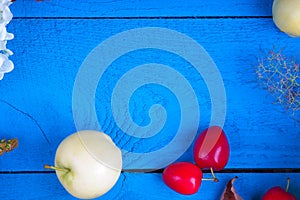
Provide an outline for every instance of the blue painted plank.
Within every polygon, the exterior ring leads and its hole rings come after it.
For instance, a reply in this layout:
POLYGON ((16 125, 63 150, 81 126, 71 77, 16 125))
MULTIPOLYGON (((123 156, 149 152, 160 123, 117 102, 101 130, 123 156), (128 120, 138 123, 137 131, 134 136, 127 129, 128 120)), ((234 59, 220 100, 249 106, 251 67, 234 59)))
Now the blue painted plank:
MULTIPOLYGON (((266 50, 270 49, 274 44, 278 47, 286 47, 286 53, 298 58, 300 53, 299 39, 290 38, 277 30, 271 19, 220 19, 176 20, 35 20, 13 20, 7 29, 15 34, 15 39, 8 43, 8 47, 16 53, 12 57, 15 64, 14 71, 6 75, 0 84, 0 130, 1 136, 7 138, 18 137, 20 141, 20 147, 13 152, 2 157, 0 161, 2 171, 29 170, 41 170, 44 163, 53 163, 56 148, 62 139, 76 130, 74 124, 72 112, 72 94, 75 78, 81 64, 91 50, 110 36, 129 29, 144 27, 162 27, 172 29, 183 33, 192 38, 204 47, 216 63, 223 79, 227 97, 227 114, 224 128, 229 140, 231 148, 231 155, 227 168, 300 168, 299 149, 299 124, 295 124, 280 105, 271 104, 274 99, 263 89, 259 87, 254 72, 254 66, 258 64, 256 56, 262 55, 261 49, 266 50)), ((137 152, 150 152, 161 148, 173 138, 178 126, 180 110, 172 94, 163 88, 150 86, 142 89, 139 95, 135 95, 131 102, 132 108, 137 110, 133 114, 135 120, 142 125, 147 124, 149 107, 155 103, 166 105, 169 119, 163 132, 150 139, 138 139, 126 134, 117 127, 110 111, 112 90, 118 79, 123 75, 125 71, 141 64, 157 62, 168 65, 177 70, 190 82, 199 100, 201 116, 198 129, 199 133, 209 125, 211 115, 209 94, 201 76, 183 59, 179 56, 151 49, 139 51, 135 51, 121 57, 108 68, 105 75, 98 86, 95 105, 100 123, 104 131, 110 134, 120 148, 137 152)), ((189 148, 180 160, 192 161, 192 148, 189 148)))
MULTIPOLYGON (((279 174, 246 174, 241 173, 237 174, 217 174, 220 180, 218 183, 210 182, 203 182, 197 194, 189 196, 181 195, 168 188, 162 181, 161 174, 145 174, 123 173, 114 187, 107 193, 103 196, 96 199, 106 200, 104 199, 111 200, 111 199, 118 200, 125 199, 136 200, 143 199, 148 200, 160 199, 158 200, 171 199, 186 199, 209 200, 213 200, 220 199, 221 195, 226 184, 232 177, 236 176, 240 177, 233 183, 238 193, 246 200, 261 199, 262 195, 270 188, 277 185, 285 188, 286 184, 286 178, 291 177, 291 183, 289 191, 300 198, 300 174, 287 173, 279 174)), ((54 174, 2 174, 0 177, 0 182, 3 186, 2 190, 0 190, 0 197, 7 199, 5 200, 50 199, 54 199, 58 198, 64 200, 75 199, 65 191, 54 174)), ((204 176, 209 176, 209 174, 205 174, 204 176)))
POLYGON ((104 0, 82 1, 78 1, 75 3, 70 0, 63 1, 55 0, 45 0, 41 2, 37 2, 32 0, 26 0, 24 1, 18 0, 11 6, 14 17, 167 17, 174 16, 178 17, 187 16, 271 16, 271 10, 272 0, 262 0, 264 1, 254 0, 250 1, 244 0, 240 1, 232 0, 228 0, 225 4, 223 0, 209 1, 196 1, 198 0, 180 1, 165 0, 157 1, 149 1, 125 0, 121 1, 117 0, 109 1, 104 0))

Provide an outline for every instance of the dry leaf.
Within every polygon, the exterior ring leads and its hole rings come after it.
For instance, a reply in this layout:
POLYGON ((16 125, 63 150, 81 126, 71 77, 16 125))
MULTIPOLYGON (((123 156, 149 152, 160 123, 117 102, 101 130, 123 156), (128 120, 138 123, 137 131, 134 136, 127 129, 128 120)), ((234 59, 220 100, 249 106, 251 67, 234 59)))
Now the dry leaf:
POLYGON ((8 140, 4 139, 0 140, 0 155, 1 155, 5 152, 9 152, 15 149, 16 147, 17 149, 18 143, 18 139, 15 138, 15 139, 8 140))
POLYGON ((0 139, 0 155, 2 155, 6 150, 6 140, 2 139, 1 141, 0 139))
POLYGON ((224 191, 222 195, 221 200, 243 200, 237 193, 234 187, 233 186, 233 182, 239 177, 235 177, 233 178, 228 182, 224 191))

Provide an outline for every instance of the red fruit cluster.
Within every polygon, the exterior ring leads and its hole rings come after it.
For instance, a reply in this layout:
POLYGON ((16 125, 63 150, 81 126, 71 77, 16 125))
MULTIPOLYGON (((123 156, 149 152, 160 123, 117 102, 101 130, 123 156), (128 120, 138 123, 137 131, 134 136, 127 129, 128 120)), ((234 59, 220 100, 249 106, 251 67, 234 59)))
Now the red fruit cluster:
MULTIPOLYGON (((224 169, 228 161, 230 152, 229 144, 226 136, 224 132, 221 127, 215 126, 211 126, 202 132, 198 137, 195 143, 194 150, 194 159, 196 164, 191 163, 187 162, 182 162, 174 163, 165 168, 163 172, 163 180, 165 184, 175 191, 181 194, 188 195, 197 193, 201 185, 202 181, 202 169, 209 169, 217 171, 224 169)), ((295 196, 287 192, 288 188, 284 190, 280 187, 277 186, 272 188, 265 193, 262 200, 297 200, 295 196)), ((289 184, 289 178, 288 180, 288 186, 289 184)))
POLYGON ((226 165, 228 161, 230 152, 229 145, 227 138, 224 132, 221 127, 217 126, 211 126, 202 132, 197 139, 195 143, 194 150, 194 159, 197 164, 193 164, 188 162, 180 162, 169 165, 163 172, 163 180, 167 186, 181 194, 189 195, 194 194, 199 190, 202 180, 202 169, 222 170, 226 165))

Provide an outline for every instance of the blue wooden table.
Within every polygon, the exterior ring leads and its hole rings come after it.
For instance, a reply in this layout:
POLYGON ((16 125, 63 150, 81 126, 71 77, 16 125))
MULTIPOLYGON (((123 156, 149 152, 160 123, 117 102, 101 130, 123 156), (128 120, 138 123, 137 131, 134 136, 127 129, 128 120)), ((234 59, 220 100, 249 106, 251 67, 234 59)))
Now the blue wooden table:
MULTIPOLYGON (((225 93, 224 129, 227 135, 231 149, 230 159, 225 169, 217 173, 220 183, 203 182, 198 194, 190 196, 179 195, 163 184, 161 170, 145 173, 131 165, 121 175, 119 180, 113 189, 99 199, 183 199, 212 200, 219 199, 228 180, 236 176, 240 177, 235 183, 236 189, 245 200, 260 199, 266 190, 275 185, 285 186, 287 177, 291 178, 290 192, 300 198, 300 124, 294 121, 281 105, 273 103, 274 99, 264 88, 260 87, 255 72, 259 57, 270 50, 273 45, 278 48, 285 48, 284 52, 300 61, 300 39, 289 37, 276 28, 271 17, 272 0, 208 1, 189 0, 185 1, 146 1, 130 0, 118 1, 114 0, 70 1, 47 0, 40 2, 32 0, 17 0, 10 8, 15 17, 6 28, 16 36, 6 45, 15 53, 11 58, 15 65, 15 69, 4 77, 0 84, 0 138, 19 138, 19 146, 16 150, 0 157, 0 198, 16 200, 23 199, 75 199, 63 189, 54 172, 43 169, 43 164, 53 164, 57 145, 68 135, 83 127, 90 128, 99 127, 110 136, 120 148, 129 152, 143 153, 156 151, 168 144, 175 135, 184 116, 182 105, 176 93, 168 87, 159 85, 157 79, 149 83, 146 72, 132 77, 132 81, 117 84, 121 78, 136 66, 155 63, 167 66, 182 75, 193 91, 197 100, 197 106, 187 99, 181 100, 191 106, 188 115, 199 111, 200 118, 196 120, 196 125, 185 121, 187 139, 190 129, 199 133, 210 125, 212 116, 211 88, 207 87, 205 78, 193 68, 192 63, 181 57, 184 52, 189 52, 192 47, 178 40, 177 36, 162 35, 162 38, 183 52, 176 54, 163 49, 155 49, 151 38, 141 40, 151 47, 130 50, 117 58, 104 69, 101 78, 96 86, 94 102, 82 102, 82 110, 77 103, 74 109, 74 93, 78 88, 74 87, 83 63, 93 49, 121 33, 131 30, 154 27, 159 30, 169 30, 191 39, 205 49, 215 64, 222 81, 225 93), (138 79, 148 83, 132 93, 124 109, 120 114, 129 113, 134 123, 141 127, 150 124, 152 120, 164 113, 166 118, 163 128, 148 138, 135 137, 126 133, 126 128, 120 128, 113 110, 112 98, 117 98, 114 88, 118 85, 126 92, 126 87, 134 84, 138 79), (76 124, 74 117, 80 120, 84 118, 73 114, 77 111, 85 116, 90 105, 95 108, 98 124, 76 124), (148 112, 153 104, 164 106, 164 111, 154 109, 152 119, 148 112)), ((131 38, 123 36, 123 43, 111 43, 109 49, 98 57, 106 58, 111 53, 118 52, 123 44, 130 44, 131 38)), ((177 160, 193 162, 192 143, 177 160)), ((150 78, 164 78, 165 69, 159 74, 150 74, 150 78)), ((153 166, 144 164, 142 171, 153 166)), ((184 84, 178 81, 179 92, 184 84)), ((218 75, 209 73, 211 78, 218 75)), ((86 79, 87 87, 92 87, 86 79)), ((154 126, 149 132, 156 131, 154 126)), ((217 117, 224 114, 217 112, 217 117)), ((203 175, 209 177, 209 172, 203 175)))

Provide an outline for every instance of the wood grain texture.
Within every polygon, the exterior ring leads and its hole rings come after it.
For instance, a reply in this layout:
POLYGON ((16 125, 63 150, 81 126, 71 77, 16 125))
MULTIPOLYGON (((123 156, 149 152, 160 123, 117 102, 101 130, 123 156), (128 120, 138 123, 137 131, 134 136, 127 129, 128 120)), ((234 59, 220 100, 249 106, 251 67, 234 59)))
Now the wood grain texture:
MULTIPOLYGON (((244 200, 260 200, 263 194, 270 188, 274 186, 280 186, 285 188, 286 184, 286 178, 291 177, 291 183, 289 191, 299 198, 300 196, 300 180, 300 174, 225 174, 217 174, 220 180, 218 183, 210 182, 203 182, 197 194, 189 196, 181 195, 168 188, 163 182, 161 178, 161 174, 147 174, 123 173, 114 187, 107 193, 103 196, 96 199, 107 200, 115 199, 113 200, 136 200, 140 199, 149 200, 160 199, 158 200, 173 199, 186 199, 209 200, 214 200, 219 199, 227 182, 233 177, 237 175, 239 178, 235 181, 234 185, 238 193, 242 196, 244 200)), ((54 174, 2 174, 0 177, 1 182, 5 184, 5 189, 0 190, 0 197, 7 200, 26 199, 52 199, 55 197, 64 200, 75 199, 65 191, 54 174)), ((204 176, 209 176, 209 174, 204 174, 204 176)))
MULTIPOLYGON (((52 164, 56 149, 61 140, 76 130, 74 125, 72 113, 72 93, 77 71, 85 58, 92 49, 109 37, 120 32, 139 27, 162 27, 172 29, 183 33, 194 39, 206 49, 217 65, 223 79, 227 97, 227 114, 224 128, 229 140, 231 148, 231 155, 227 168, 300 168, 299 147, 300 138, 299 124, 295 124, 280 105, 272 104, 274 100, 263 88, 259 87, 254 72, 254 68, 257 63, 257 56, 262 56, 262 51, 267 51, 275 44, 278 48, 286 47, 285 54, 297 57, 300 53, 299 39, 290 38, 277 30, 271 19, 240 19, 144 20, 31 20, 18 19, 11 22, 9 28, 16 36, 7 46, 16 53, 12 57, 15 64, 14 71, 6 75, 4 81, 0 81, 0 120, 0 130, 2 138, 18 137, 20 141, 20 147, 13 152, 0 159, 1 171, 41 170, 44 163, 52 164)), ((122 57, 109 67, 99 83, 95 103, 100 123, 104 131, 110 135, 120 148, 137 152, 147 152, 159 149, 165 145, 173 138, 178 126, 179 109, 173 95, 162 88, 144 88, 139 95, 135 95, 131 103, 136 112, 135 119, 138 123, 147 123, 149 107, 155 103, 160 103, 166 106, 169 116, 165 129, 154 137, 149 139, 137 139, 127 135, 116 126, 110 110, 110 97, 115 84, 119 77, 132 67, 145 63, 154 62, 166 64, 177 70, 189 81, 196 93, 201 109, 201 117, 198 128, 199 132, 208 127, 211 113, 210 108, 210 99, 203 80, 188 63, 177 56, 164 52, 152 50, 145 50, 140 52, 136 51, 122 57)), ((192 145, 179 160, 192 161, 192 145)))
POLYGON ((182 17, 187 16, 191 17, 196 16, 271 16, 271 10, 272 0, 254 0, 250 1, 244 0, 239 1, 235 0, 228 0, 225 4, 223 0, 210 1, 202 1, 192 0, 179 2, 170 0, 152 1, 148 0, 144 1, 136 0, 103 0, 81 1, 74 2, 70 0, 61 1, 57 0, 44 0, 40 2, 37 2, 33 0, 17 0, 11 7, 15 17, 182 17))
MULTIPOLYGON (((234 184, 239 194, 246 200, 260 200, 264 192, 271 187, 277 185, 285 188, 287 176, 291 178, 290 192, 300 198, 300 176, 298 172, 300 167, 300 124, 295 123, 280 105, 273 104, 274 98, 258 84, 254 71, 258 58, 274 46, 279 49, 283 47, 286 55, 295 57, 300 63, 300 39, 291 38, 282 33, 275 27, 271 18, 271 9, 273 0, 227 0, 204 1, 190 0, 183 1, 103 0, 80 1, 60 0, 44 0, 40 2, 33 0, 18 0, 10 7, 15 17, 7 27, 16 37, 6 45, 15 53, 11 58, 15 65, 15 69, 0 81, 0 137, 9 139, 15 137, 19 138, 19 147, 13 151, 0 157, 0 198, 8 200, 31 199, 73 199, 60 184, 54 173, 43 171, 43 164, 53 164, 57 146, 68 135, 76 131, 73 118, 72 99, 74 83, 79 69, 86 56, 98 45, 114 35, 131 29, 145 27, 156 27, 172 29, 187 35, 204 47, 216 64, 223 79, 226 92, 226 119, 224 129, 229 139, 231 150, 230 160, 226 168, 238 172, 217 173, 220 183, 203 182, 198 194, 190 196, 179 195, 167 187, 162 181, 160 173, 122 173, 119 180, 112 190, 99 199, 127 200, 148 199, 181 199, 214 200, 219 199, 228 180, 235 176, 240 177, 234 184), (275 173, 261 173, 275 168, 290 168, 294 173, 280 173, 288 170, 282 170, 275 173)), ((191 64, 179 55, 156 49, 140 49, 121 56, 108 66, 98 84, 94 102, 98 119, 104 131, 109 134, 120 148, 135 152, 152 152, 165 146, 174 138, 180 123, 181 112, 180 101, 172 91, 156 84, 148 84, 134 92, 129 102, 129 111, 121 109, 120 113, 128 112, 138 125, 144 126, 150 123, 149 110, 152 105, 159 104, 164 107, 168 115, 164 128, 154 136, 146 139, 134 138, 118 127, 113 116, 111 98, 115 87, 122 76, 135 67, 147 63, 159 63, 169 66, 183 76, 191 86, 196 95, 200 108, 200 119, 197 128, 199 133, 208 127, 211 115, 211 99, 204 80, 191 64)), ((177 160, 193 162, 192 146, 177 160)), ((184 49, 190 51, 189 46, 169 36, 170 44, 176 43, 184 49)), ((109 47, 109 52, 113 53, 119 49, 119 43, 109 47)), ((162 155, 152 161, 164 160, 167 155, 162 155)), ((179 79, 175 79, 178 83, 178 87, 183 88, 179 79)), ((163 72, 154 76, 162 77, 163 72)), ((144 78, 136 74, 136 79, 144 78)), ((87 123, 87 128, 95 126, 87 123)), ((125 120, 123 124, 127 125, 129 121, 125 120)), ((206 172, 204 177, 211 177, 206 172)), ((149 129, 150 133, 155 129, 149 129)))

